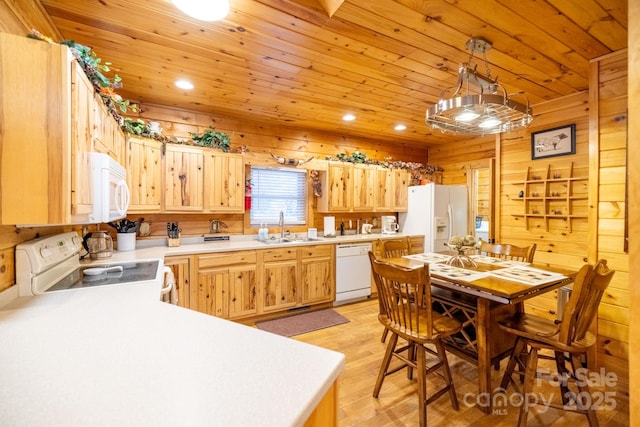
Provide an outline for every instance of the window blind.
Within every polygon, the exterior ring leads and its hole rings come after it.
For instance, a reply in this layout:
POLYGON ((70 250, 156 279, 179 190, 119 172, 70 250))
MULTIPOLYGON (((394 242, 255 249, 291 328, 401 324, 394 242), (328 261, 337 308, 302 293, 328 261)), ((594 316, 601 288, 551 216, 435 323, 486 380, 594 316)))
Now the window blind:
POLYGON ((250 212, 250 222, 252 226, 259 226, 265 224, 272 226, 278 225, 280 212, 284 212, 284 222, 288 225, 306 225, 307 207, 307 193, 306 170, 290 168, 272 168, 251 166, 252 205, 250 212))

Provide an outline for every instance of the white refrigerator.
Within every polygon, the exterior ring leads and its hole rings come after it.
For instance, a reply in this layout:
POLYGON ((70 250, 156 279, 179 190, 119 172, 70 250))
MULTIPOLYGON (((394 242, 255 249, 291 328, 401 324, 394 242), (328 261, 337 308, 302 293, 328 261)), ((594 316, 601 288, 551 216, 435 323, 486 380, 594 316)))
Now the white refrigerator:
POLYGON ((406 213, 399 213, 399 228, 403 234, 412 235, 424 235, 424 252, 436 252, 449 249, 446 244, 452 236, 463 236, 470 234, 468 228, 468 209, 467 186, 441 185, 430 183, 426 185, 408 187, 408 209, 406 213))

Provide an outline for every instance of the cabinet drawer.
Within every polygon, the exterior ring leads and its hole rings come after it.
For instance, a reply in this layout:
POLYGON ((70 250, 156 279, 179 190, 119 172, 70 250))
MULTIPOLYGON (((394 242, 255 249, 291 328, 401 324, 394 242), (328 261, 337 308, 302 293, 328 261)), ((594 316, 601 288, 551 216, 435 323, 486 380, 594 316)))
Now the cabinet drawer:
POLYGON ((200 255, 198 257, 198 268, 200 269, 213 267, 217 267, 225 265, 250 264, 256 264, 257 260, 256 251, 238 251, 236 252, 215 253, 200 255))
POLYGON ((330 257, 332 254, 332 249, 333 251, 332 245, 316 245, 314 246, 307 246, 299 248, 301 252, 302 258, 313 257, 330 257))
POLYGON ((297 259, 297 255, 296 253, 297 249, 294 247, 289 248, 280 248, 268 249, 263 251, 263 258, 264 262, 297 259))

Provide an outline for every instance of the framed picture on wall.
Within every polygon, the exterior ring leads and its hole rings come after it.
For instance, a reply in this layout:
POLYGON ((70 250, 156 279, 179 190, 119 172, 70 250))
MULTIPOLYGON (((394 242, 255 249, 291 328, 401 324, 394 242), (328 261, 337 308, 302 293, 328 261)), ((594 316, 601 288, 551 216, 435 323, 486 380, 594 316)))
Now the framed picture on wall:
POLYGON ((532 160, 563 155, 575 154, 576 147, 575 136, 576 124, 572 124, 531 133, 531 146, 532 160))

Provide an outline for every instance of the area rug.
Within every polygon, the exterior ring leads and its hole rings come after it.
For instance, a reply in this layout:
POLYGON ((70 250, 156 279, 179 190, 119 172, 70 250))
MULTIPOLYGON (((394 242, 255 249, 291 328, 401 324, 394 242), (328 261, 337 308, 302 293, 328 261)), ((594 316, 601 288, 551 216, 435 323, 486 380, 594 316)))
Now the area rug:
POLYGON ((257 328, 273 333, 284 336, 289 337, 341 324, 348 323, 348 319, 331 309, 321 310, 299 314, 287 317, 259 322, 255 323, 257 328))

